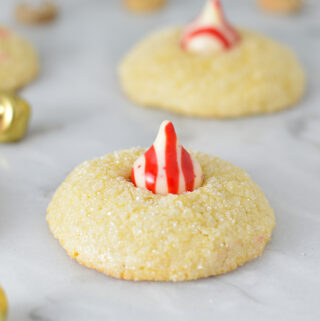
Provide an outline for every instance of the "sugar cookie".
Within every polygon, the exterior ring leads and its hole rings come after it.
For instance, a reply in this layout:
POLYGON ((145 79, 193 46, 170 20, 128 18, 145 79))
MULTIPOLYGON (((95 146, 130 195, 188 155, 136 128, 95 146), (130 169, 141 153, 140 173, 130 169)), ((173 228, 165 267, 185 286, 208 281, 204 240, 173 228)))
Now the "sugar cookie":
MULTIPOLYGON (((176 194, 170 193, 165 195, 159 194, 157 188, 153 190, 146 185, 136 187, 132 179, 133 166, 147 150, 141 149, 130 149, 113 153, 97 159, 84 162, 72 172, 57 190, 48 208, 47 219, 52 232, 70 256, 82 264, 114 277, 132 280, 182 281, 201 278, 228 272, 245 263, 261 255, 266 244, 269 240, 275 224, 274 213, 263 193, 244 171, 226 161, 201 153, 190 152, 193 165, 188 167, 187 172, 199 165, 203 171, 194 171, 204 178, 200 186, 194 186, 189 192, 186 185, 176 194)), ((152 169, 150 159, 143 164, 145 173, 148 173, 149 184, 158 184, 163 174, 161 160, 170 148, 170 159, 174 153, 169 146, 172 138, 167 137, 160 149, 156 141, 157 170, 152 169), (150 178, 152 172, 158 179, 150 178)), ((174 161, 168 159, 165 168, 168 186, 178 179, 174 173, 185 175, 182 168, 182 146, 178 143, 174 161)))
POLYGON ((37 76, 39 69, 38 62, 38 58, 35 50, 29 42, 8 29, 0 26, 0 90, 16 90, 30 82, 37 76))
POLYGON ((301 98, 305 90, 305 75, 303 69, 292 51, 286 47, 269 38, 254 32, 247 30, 231 28, 224 18, 216 24, 217 18, 213 15, 211 27, 206 27, 207 15, 212 16, 204 12, 202 21, 194 23, 186 29, 172 28, 156 32, 144 39, 127 54, 120 65, 119 74, 122 87, 126 95, 137 104, 148 107, 160 108, 173 112, 191 116, 227 118, 248 115, 274 112, 291 107, 301 98))

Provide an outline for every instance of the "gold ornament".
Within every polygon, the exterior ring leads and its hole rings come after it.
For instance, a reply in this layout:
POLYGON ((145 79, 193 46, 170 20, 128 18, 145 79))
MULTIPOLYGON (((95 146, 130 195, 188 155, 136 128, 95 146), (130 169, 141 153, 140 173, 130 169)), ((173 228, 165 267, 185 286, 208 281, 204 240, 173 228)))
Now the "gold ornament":
POLYGON ((4 321, 6 319, 7 313, 7 308, 8 310, 7 304, 7 300, 5 295, 1 287, 0 288, 0 321, 4 321))
POLYGON ((0 142, 8 143, 17 141, 23 138, 27 130, 31 110, 27 102, 15 95, 10 93, 0 93, 0 142))

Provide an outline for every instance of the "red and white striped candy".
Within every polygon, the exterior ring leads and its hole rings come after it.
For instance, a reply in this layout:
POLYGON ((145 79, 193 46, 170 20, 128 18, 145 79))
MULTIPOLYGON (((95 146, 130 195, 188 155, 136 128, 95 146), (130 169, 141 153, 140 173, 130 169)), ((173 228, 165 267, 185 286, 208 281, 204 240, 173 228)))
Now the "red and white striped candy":
POLYGON ((188 51, 200 53, 209 53, 217 51, 228 50, 238 43, 240 39, 239 33, 229 24, 224 16, 219 0, 209 0, 203 11, 199 17, 187 27, 183 33, 181 41, 182 48, 188 51))
POLYGON ((145 188, 156 194, 168 195, 169 193, 174 194, 179 194, 188 191, 192 191, 201 186, 203 179, 202 170, 200 165, 194 157, 189 154, 180 143, 177 138, 173 124, 169 121, 164 121, 161 125, 158 134, 154 143, 147 152, 136 160, 132 168, 131 179, 134 185, 138 187, 145 188))

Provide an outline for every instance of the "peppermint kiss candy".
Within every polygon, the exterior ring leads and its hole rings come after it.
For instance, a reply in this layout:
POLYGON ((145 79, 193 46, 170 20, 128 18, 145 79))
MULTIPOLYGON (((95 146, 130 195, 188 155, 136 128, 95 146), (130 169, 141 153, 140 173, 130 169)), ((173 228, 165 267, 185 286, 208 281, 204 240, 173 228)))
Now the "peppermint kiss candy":
POLYGON ((168 195, 169 193, 174 194, 179 194, 188 191, 192 191, 201 186, 203 179, 202 170, 200 165, 184 148, 177 139, 176 133, 172 122, 168 121, 164 121, 161 125, 158 134, 154 143, 148 151, 136 160, 132 168, 131 179, 134 185, 138 187, 145 188, 156 194, 168 195))
POLYGON ((240 39, 240 35, 226 20, 222 11, 220 1, 216 0, 209 0, 200 16, 186 28, 182 36, 181 42, 182 48, 188 51, 200 53, 208 53, 231 49, 240 39))

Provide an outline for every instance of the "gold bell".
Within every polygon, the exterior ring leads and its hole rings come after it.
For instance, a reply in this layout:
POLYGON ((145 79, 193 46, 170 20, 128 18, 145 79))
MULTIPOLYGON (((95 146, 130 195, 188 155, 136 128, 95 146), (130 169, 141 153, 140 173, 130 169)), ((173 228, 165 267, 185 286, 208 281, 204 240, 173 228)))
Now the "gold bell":
POLYGON ((17 141, 21 139, 25 136, 27 129, 31 111, 30 107, 27 102, 15 95, 10 93, 0 93, 0 142, 8 143, 17 141))
POLYGON ((8 310, 7 304, 7 300, 5 295, 4 292, 0 286, 0 321, 4 321, 6 319, 7 313, 7 308, 8 310))

